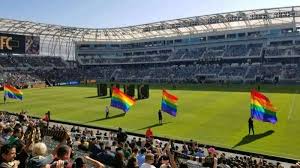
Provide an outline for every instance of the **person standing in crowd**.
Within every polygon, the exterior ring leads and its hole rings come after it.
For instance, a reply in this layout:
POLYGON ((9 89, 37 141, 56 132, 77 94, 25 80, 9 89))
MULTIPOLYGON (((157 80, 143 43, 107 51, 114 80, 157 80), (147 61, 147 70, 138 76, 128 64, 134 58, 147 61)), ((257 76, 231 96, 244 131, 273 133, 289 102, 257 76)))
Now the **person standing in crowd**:
POLYGON ((119 143, 121 142, 125 143, 123 142, 126 142, 127 138, 127 134, 121 129, 123 128, 119 128, 118 131, 117 135, 117 139, 119 143))
POLYGON ((47 128, 49 128, 50 116, 50 112, 49 110, 46 114, 45 112, 45 115, 43 119, 43 121, 46 121, 47 123, 47 128))
POLYGON ((139 168, 136 157, 130 157, 128 160, 128 162, 126 168, 139 168))
POLYGON ((216 168, 217 168, 218 161, 217 156, 217 150, 216 152, 215 148, 211 147, 207 149, 208 154, 209 155, 205 157, 204 160, 203 167, 216 168))
POLYGON ((249 134, 248 132, 249 136, 251 131, 251 129, 254 136, 254 126, 252 117, 250 117, 248 121, 249 134))
POLYGON ((47 147, 45 143, 39 142, 40 143, 35 143, 33 146, 32 152, 32 156, 30 156, 26 162, 27 168, 33 168, 42 167, 46 165, 51 163, 53 160, 53 155, 51 154, 47 155, 47 147))
POLYGON ((71 160, 71 155, 72 149, 67 145, 61 145, 60 147, 59 145, 55 151, 56 151, 56 156, 51 164, 53 165, 57 165, 59 160, 61 160, 65 161, 66 166, 64 167, 67 168, 72 168, 73 162, 71 160))
POLYGON ((13 145, 7 144, 1 147, 1 160, 0 167, 3 168, 18 168, 18 167, 20 163, 18 160, 14 160, 16 157, 16 149, 13 145))
POLYGON ((154 155, 152 153, 147 153, 149 154, 146 154, 145 158, 145 162, 139 167, 141 168, 155 168, 155 166, 153 166, 154 162, 154 155))
POLYGON ((152 141, 153 139, 153 133, 151 129, 151 127, 149 127, 146 131, 145 136, 147 141, 152 141))
POLYGON ((86 156, 84 157, 80 157, 76 159, 75 158, 75 163, 74 163, 72 168, 87 168, 87 162, 89 162, 96 168, 104 168, 105 166, 100 162, 89 157, 90 156, 86 156))
POLYGON ((140 166, 141 168, 141 166, 145 161, 145 157, 146 149, 145 148, 141 148, 139 152, 139 153, 136 158, 137 158, 139 168, 140 166))
POLYGON ((162 113, 160 109, 159 110, 158 112, 159 124, 162 125, 162 113))
POLYGON ((105 111, 106 115, 106 119, 109 118, 109 108, 110 107, 106 106, 105 111))
POLYGON ((19 160, 20 162, 20 166, 19 164, 18 168, 23 168, 25 167, 25 163, 28 156, 28 152, 30 145, 31 144, 33 139, 28 139, 28 140, 26 143, 23 138, 24 134, 23 128, 22 125, 18 124, 14 127, 13 135, 7 140, 7 143, 10 145, 15 146, 16 150, 16 160, 19 160))

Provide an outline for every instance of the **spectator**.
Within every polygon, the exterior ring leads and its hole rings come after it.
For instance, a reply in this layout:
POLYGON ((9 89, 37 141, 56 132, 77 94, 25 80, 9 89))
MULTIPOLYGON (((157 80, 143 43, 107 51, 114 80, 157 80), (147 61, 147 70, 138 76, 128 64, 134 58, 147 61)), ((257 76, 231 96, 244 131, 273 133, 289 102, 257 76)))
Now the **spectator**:
POLYGON ((6 127, 2 132, 2 136, 0 138, 0 147, 7 143, 8 139, 13 135, 13 131, 15 131, 10 127, 6 127))
POLYGON ((141 166, 145 161, 145 156, 146 150, 147 149, 143 148, 139 151, 141 152, 137 155, 138 165, 140 168, 141 166))
POLYGON ((138 138, 138 142, 137 140, 136 145, 139 147, 141 147, 142 143, 141 138, 138 138))
POLYGON ((124 155, 122 151, 118 151, 118 153, 117 151, 114 159, 114 164, 113 164, 115 168, 125 168, 124 155))
POLYGON ((16 159, 20 161, 20 163, 19 168, 25 168, 25 164, 28 157, 28 154, 27 154, 29 146, 30 146, 32 138, 25 146, 25 142, 22 139, 23 135, 24 135, 22 126, 18 124, 16 126, 15 124, 13 135, 8 139, 7 143, 16 147, 16 159))
POLYGON ((24 142, 22 140, 23 134, 23 130, 21 126, 22 125, 16 125, 14 129, 13 134, 7 141, 8 141, 8 144, 15 145, 16 147, 17 153, 20 153, 24 146, 24 142))
POLYGON ((46 147, 45 143, 37 143, 35 144, 34 144, 32 152, 32 158, 30 158, 27 164, 26 164, 28 168, 38 168, 46 166, 48 164, 52 163, 53 159, 53 155, 51 154, 47 156, 46 157, 47 151, 47 145, 46 147))
POLYGON ((122 143, 126 142, 127 138, 127 134, 121 129, 123 128, 119 128, 117 135, 118 142, 124 142, 122 143))
POLYGON ((151 141, 152 141, 153 137, 153 133, 150 127, 146 130, 145 137, 146 135, 146 140, 151 141))
POLYGON ((217 153, 215 149, 212 147, 211 146, 208 150, 209 155, 206 157, 205 158, 205 162, 204 160, 203 166, 213 168, 217 168, 217 156, 216 158, 217 153))
POLYGON ((128 143, 125 143, 123 149, 124 157, 127 159, 131 156, 132 152, 131 148, 129 147, 128 143))
POLYGON ((80 157, 76 159, 75 160, 72 168, 87 168, 87 162, 85 161, 88 161, 92 163, 94 167, 95 168, 104 168, 104 165, 100 162, 89 157, 90 156, 85 156, 84 158, 80 157))
POLYGON ((52 165, 56 165, 57 163, 57 161, 61 160, 65 162, 66 164, 66 166, 64 167, 68 168, 72 168, 72 161, 70 160, 71 152, 71 148, 69 146, 65 145, 62 145, 58 146, 58 147, 56 151, 56 156, 52 163, 52 165))
POLYGON ((154 168, 156 167, 152 165, 154 162, 154 155, 151 153, 147 153, 149 154, 146 154, 145 158, 145 162, 142 164, 140 168, 154 168))
POLYGON ((204 150, 203 152, 202 148, 198 147, 199 148, 196 148, 195 152, 195 156, 198 156, 200 158, 206 156, 204 154, 204 150))
MULTIPOLYGON (((86 157, 76 159, 73 166, 82 167, 90 167, 92 163, 96 167, 101 167, 101 161, 102 162, 109 166, 120 167, 137 167, 140 161, 140 166, 153 167, 151 166, 166 168, 168 167, 177 168, 178 165, 184 167, 184 164, 176 163, 174 157, 178 156, 189 159, 186 163, 192 166, 202 166, 201 159, 203 162, 203 166, 212 167, 216 166, 223 168, 234 167, 238 168, 249 167, 255 167, 282 168, 279 162, 277 166, 262 159, 258 162, 250 157, 226 157, 223 153, 218 157, 215 148, 208 148, 209 155, 204 158, 200 157, 205 155, 202 149, 197 144, 195 141, 190 141, 183 145, 184 146, 174 144, 171 142, 165 144, 164 150, 161 149, 163 142, 156 140, 154 144, 148 142, 141 138, 138 139, 139 145, 137 145, 136 138, 132 138, 129 146, 129 142, 118 142, 114 140, 115 136, 110 134, 107 138, 97 140, 92 136, 93 134, 91 129, 84 129, 84 135, 76 134, 71 135, 66 133, 68 127, 62 127, 62 125, 57 125, 50 130, 52 136, 63 137, 53 154, 55 158, 51 165, 45 163, 49 163, 52 159, 51 154, 48 160, 47 148, 45 144, 49 145, 49 151, 54 145, 55 141, 53 139, 49 139, 49 134, 46 132, 44 143, 37 143, 33 146, 32 155, 23 165, 19 164, 18 167, 26 166, 29 167, 38 167, 46 165, 48 167, 52 166, 52 167, 66 164, 65 167, 70 167, 69 163, 72 163, 70 151, 72 151, 70 147, 63 144, 71 144, 70 140, 74 138, 79 140, 81 136, 85 138, 84 142, 90 143, 89 144, 88 152, 92 152, 92 157, 97 160, 90 160, 86 157), (149 154, 154 156, 153 162, 145 157, 145 153, 149 154), (110 145, 113 141, 115 145, 115 152, 112 151, 110 145), (180 152, 184 149, 183 153, 180 152)), ((23 136, 23 129, 20 124, 16 124, 20 118, 6 115, 1 115, 2 121, 5 125, 1 135, 2 139, 8 139, 9 144, 13 146, 21 146, 14 149, 17 151, 20 147, 20 151, 26 154, 25 160, 30 152, 28 147, 34 139, 42 140, 38 138, 34 138, 34 133, 39 124, 35 125, 33 120, 29 118, 28 121, 24 121, 24 125, 28 125, 25 133, 23 136), (14 129, 13 131, 11 127, 6 127, 11 124, 14 129)), ((87 154, 87 151, 82 151, 75 148, 76 156, 81 156, 87 154)), ((19 160, 15 155, 14 159, 19 160)), ((9 161, 13 159, 5 159, 9 161)))
POLYGON ((164 155, 161 157, 160 168, 170 168, 171 167, 169 159, 169 157, 165 155, 164 155))
POLYGON ((137 160, 135 157, 130 157, 128 160, 128 162, 126 168, 139 168, 137 160))
POLYGON ((218 168, 230 168, 229 164, 228 166, 225 159, 224 159, 222 160, 221 161, 221 162, 218 166, 218 168))
POLYGON ((20 163, 18 160, 14 160, 16 157, 16 148, 14 146, 7 144, 1 147, 1 159, 0 168, 18 168, 18 167, 20 163))
POLYGON ((115 154, 111 151, 111 147, 110 146, 106 146, 105 149, 106 150, 102 152, 97 155, 95 159, 98 160, 106 165, 111 166, 113 165, 114 157, 115 159, 115 154))

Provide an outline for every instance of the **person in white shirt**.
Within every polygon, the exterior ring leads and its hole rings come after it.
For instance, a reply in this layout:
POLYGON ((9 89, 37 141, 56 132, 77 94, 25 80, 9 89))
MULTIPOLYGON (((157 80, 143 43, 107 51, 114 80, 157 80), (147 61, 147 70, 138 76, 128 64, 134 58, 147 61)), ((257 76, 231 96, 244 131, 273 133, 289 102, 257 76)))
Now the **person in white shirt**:
POLYGON ((146 154, 145 158, 145 162, 142 164, 140 168, 157 168, 151 164, 155 163, 154 162, 154 155, 150 153, 146 154))

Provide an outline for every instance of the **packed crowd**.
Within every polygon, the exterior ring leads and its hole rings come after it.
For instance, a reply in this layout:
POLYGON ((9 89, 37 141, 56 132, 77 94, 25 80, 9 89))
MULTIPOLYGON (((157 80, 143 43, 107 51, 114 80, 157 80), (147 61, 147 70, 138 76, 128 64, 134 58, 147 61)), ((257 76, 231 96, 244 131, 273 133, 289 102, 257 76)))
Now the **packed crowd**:
POLYGON ((0 84, 4 83, 8 83, 14 85, 14 86, 18 86, 20 88, 27 88, 29 84, 29 83, 33 83, 40 82, 40 80, 36 75, 32 75, 29 73, 21 73, 21 71, 8 71, 6 72, 2 72, 0 76, 0 84))
MULTIPOLYGON (((59 125, 51 123, 49 126, 46 122, 49 118, 45 117, 44 120, 29 118, 24 111, 16 116, 1 112, 0 117, 0 143, 1 151, 0 168, 45 168, 78 168, 91 167, 100 168, 104 167, 127 168, 178 168, 196 167, 203 168, 283 168, 280 162, 269 162, 261 158, 256 158, 249 156, 235 156, 218 151, 213 147, 206 147, 198 144, 192 140, 183 144, 175 143, 171 141, 167 142, 158 139, 154 139, 152 129, 148 128, 144 137, 139 137, 129 136, 120 128, 117 132, 112 132, 65 125, 59 125)), ((298 163, 290 167, 300 167, 298 163)))
POLYGON ((275 77, 277 77, 281 80, 300 80, 300 64, 265 64, 255 63, 251 64, 247 63, 238 64, 237 62, 232 64, 200 64, 178 65, 171 65, 167 66, 158 64, 157 66, 106 66, 82 68, 46 69, 29 70, 25 71, 21 70, 9 70, 3 71, 0 75, 0 84, 6 83, 10 83, 16 86, 24 86, 32 83, 43 82, 47 80, 54 83, 73 81, 96 80, 118 82, 138 82, 161 83, 199 83, 202 77, 206 79, 210 77, 211 79, 216 81, 225 79, 230 81, 239 80, 242 82, 253 81, 258 77, 262 80, 274 81, 275 77))
POLYGON ((300 64, 299 60, 287 62, 284 59, 275 61, 278 63, 252 63, 246 60, 246 63, 228 63, 220 61, 216 62, 193 62, 185 63, 184 61, 203 58, 229 57, 232 58, 236 57, 259 56, 263 54, 266 57, 299 55, 299 44, 292 46, 277 46, 271 45, 267 47, 263 47, 263 43, 256 43, 219 45, 203 47, 183 47, 172 50, 166 54, 160 53, 152 54, 148 56, 145 55, 117 57, 101 57, 97 58, 85 57, 78 57, 79 64, 86 65, 84 64, 103 63, 108 64, 101 66, 90 66, 68 67, 65 61, 58 57, 24 56, 0 55, 0 86, 4 83, 10 83, 16 86, 23 87, 32 83, 48 81, 54 84, 62 82, 74 81, 95 80, 119 82, 138 82, 161 83, 201 83, 208 79, 216 82, 225 79, 231 81, 239 80, 241 82, 255 81, 258 77, 263 80, 271 82, 275 80, 275 77, 283 81, 300 80, 300 64), (120 64, 110 65, 116 63, 123 63, 128 61, 132 63, 153 63, 151 64, 119 65, 120 64), (179 63, 180 60, 184 62, 179 63))
MULTIPOLYGON (((264 48, 265 52, 264 57, 283 57, 295 55, 299 57, 300 51, 299 45, 293 46, 273 46, 263 47, 262 43, 250 43, 252 44, 225 45, 209 47, 198 47, 180 48, 171 52, 166 54, 162 53, 153 55, 145 55, 110 57, 109 56, 93 57, 87 57, 79 56, 78 61, 83 65, 115 64, 122 63, 149 63, 164 62, 184 60, 198 60, 202 58, 231 57, 254 57, 252 56, 260 57, 264 48)), ((66 67, 66 62, 59 57, 37 56, 22 56, 0 55, 0 67, 9 68, 29 68, 46 67, 51 68, 62 67, 66 67)))
MULTIPOLYGON (((25 112, 21 112, 18 116, 14 116, 1 112, 0 117, 1 122, 0 125, 0 133, 1 135, 0 140, 1 152, 0 167, 3 168, 41 168, 45 167, 50 168, 75 167, 83 167, 84 161, 88 161, 96 167, 105 167, 102 163, 91 158, 88 155, 76 158, 72 161, 72 149, 70 145, 70 136, 63 130, 65 134, 61 134, 61 140, 55 148, 50 152, 48 152, 48 148, 44 141, 45 136, 49 136, 44 132, 49 132, 47 128, 47 124, 40 120, 34 120, 28 117, 25 112)), ((54 130, 54 134, 61 132, 63 128, 61 128, 54 130)))
POLYGON ((20 56, 0 55, 0 66, 8 68, 10 67, 17 68, 26 68, 45 67, 65 67, 66 65, 66 64, 62 59, 61 57, 40 56, 28 56, 24 55, 20 56))
POLYGON ((300 52, 299 45, 291 46, 266 46, 264 47, 262 41, 261 43, 257 42, 257 43, 231 44, 226 45, 204 46, 200 46, 196 47, 194 46, 186 47, 182 47, 172 50, 167 54, 143 55, 117 56, 112 56, 108 54, 101 56, 79 56, 78 58, 82 65, 109 64, 132 63, 145 63, 168 62, 177 61, 194 60, 198 60, 210 58, 234 58, 241 57, 239 58, 267 57, 275 57, 298 56, 300 52), (261 52, 264 50, 266 52, 261 52))
POLYGON ((255 77, 259 77, 263 79, 272 81, 276 76, 283 80, 299 79, 300 71, 300 66, 297 64, 285 64, 287 65, 279 64, 238 64, 206 64, 202 65, 198 64, 184 65, 178 65, 148 68, 144 67, 140 68, 139 67, 131 68, 118 68, 112 76, 117 81, 140 81, 154 83, 176 82, 191 83, 195 82, 199 76, 213 76, 215 80, 223 79, 225 78, 229 80, 240 79, 241 81, 246 80, 255 80, 255 77))

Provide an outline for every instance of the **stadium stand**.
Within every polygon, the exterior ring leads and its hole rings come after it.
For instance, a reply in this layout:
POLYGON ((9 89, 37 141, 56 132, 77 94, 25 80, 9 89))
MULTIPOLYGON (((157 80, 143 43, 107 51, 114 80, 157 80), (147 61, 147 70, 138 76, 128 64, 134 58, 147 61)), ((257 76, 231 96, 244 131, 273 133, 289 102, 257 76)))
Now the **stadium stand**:
POLYGON ((232 64, 229 66, 224 66, 219 75, 220 77, 224 76, 222 77, 237 78, 243 79, 246 74, 247 71, 249 67, 248 65, 243 65, 239 66, 238 64, 232 64))
POLYGON ((0 65, 4 68, 28 68, 33 68, 38 67, 45 68, 49 67, 53 68, 53 67, 57 68, 61 67, 65 67, 66 65, 64 61, 61 57, 40 56, 22 56, 0 55, 1 61, 0 60, 0 65))
MULTIPOLYGON (((145 83, 156 84, 165 83, 169 84, 212 83, 236 82, 241 83, 285 83, 297 84, 300 79, 300 6, 233 12, 171 20, 147 24, 115 29, 88 29, 37 23, 4 19, 0 19, 0 32, 10 33, 15 27, 26 35, 31 34, 38 35, 41 39, 41 55, 12 53, 0 54, 0 87, 5 83, 9 83, 20 88, 32 87, 38 83, 50 83, 49 86, 66 84, 71 82, 86 83, 91 80, 101 82, 145 83), (55 38, 62 33, 63 37, 55 38)), ((269 162, 261 158, 257 159, 251 156, 229 156, 222 152, 218 152, 212 147, 205 147, 194 142, 177 143, 165 142, 161 140, 148 141, 143 137, 130 137, 124 141, 120 141, 120 135, 125 135, 121 132, 98 130, 92 130, 88 128, 51 124, 51 128, 46 128, 43 121, 30 118, 23 113, 16 117, 7 113, 1 113, 0 118, 1 139, 0 143, 4 153, 12 149, 10 139, 20 133, 24 126, 26 130, 24 136, 17 140, 22 146, 18 149, 15 163, 22 167, 30 163, 35 164, 45 161, 51 165, 55 160, 64 160, 71 164, 75 163, 81 164, 80 160, 89 160, 89 166, 100 167, 104 164, 108 167, 137 167, 143 165, 145 158, 151 161, 154 154, 154 166, 159 167, 229 167, 260 167, 277 168, 282 167, 280 163, 269 162), (35 153, 28 148, 31 144, 45 143, 49 152, 40 154, 40 162, 35 162, 35 153), (73 152, 73 158, 67 151, 71 148, 73 152), (59 153, 65 154, 66 158, 59 157, 59 153), (26 155, 20 157, 20 151, 26 155)))
MULTIPOLYGON (((58 164, 57 161, 61 159, 67 165, 64 167, 70 167, 80 164, 77 159, 84 157, 85 163, 89 167, 137 167, 146 163, 148 155, 153 155, 155 159, 148 163, 161 167, 197 167, 201 168, 208 167, 258 167, 279 168, 287 164, 255 157, 238 155, 219 151, 210 146, 206 147, 193 141, 182 143, 157 139, 148 139, 144 137, 129 136, 121 129, 112 131, 88 128, 87 127, 52 123, 47 127, 45 122, 41 119, 34 119, 27 116, 26 112, 21 112, 20 114, 14 115, 5 112, 1 112, 0 117, 1 121, 0 125, 2 130, 1 135, 0 144, 2 148, 8 147, 8 151, 12 149, 11 145, 16 144, 20 146, 16 148, 17 154, 13 163, 22 167, 41 167, 48 165, 58 164), (25 135, 15 141, 11 140, 19 136, 19 130, 25 135), (33 149, 29 151, 29 145, 33 145, 33 149), (66 149, 72 152, 63 153, 66 149), (61 151, 65 157, 61 157, 61 151)), ((10 161, 4 160, 4 164, 10 161)))

